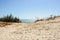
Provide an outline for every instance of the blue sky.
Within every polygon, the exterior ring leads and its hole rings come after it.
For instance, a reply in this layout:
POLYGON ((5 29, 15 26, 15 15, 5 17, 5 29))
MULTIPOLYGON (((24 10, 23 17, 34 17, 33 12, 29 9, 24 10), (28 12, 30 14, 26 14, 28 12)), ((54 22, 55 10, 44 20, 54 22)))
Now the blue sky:
POLYGON ((11 15, 16 16, 22 19, 30 19, 38 17, 39 18, 43 18, 47 17, 51 15, 60 15, 60 0, 0 0, 0 17, 4 16, 8 14, 13 14, 11 15))

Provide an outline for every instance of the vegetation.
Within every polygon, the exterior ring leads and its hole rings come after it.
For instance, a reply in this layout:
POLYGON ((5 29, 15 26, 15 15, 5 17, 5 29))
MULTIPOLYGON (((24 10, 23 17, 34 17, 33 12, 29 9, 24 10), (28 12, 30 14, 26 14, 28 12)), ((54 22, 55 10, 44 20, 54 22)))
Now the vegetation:
POLYGON ((42 21, 45 19, 38 19, 34 22, 42 21))
POLYGON ((50 17, 45 20, 53 20, 58 16, 54 16, 50 15, 50 17))
POLYGON ((21 22, 19 18, 11 16, 13 15, 11 14, 6 16, 5 16, 1 18, 0 19, 1 22, 21 22))
POLYGON ((57 17, 60 17, 60 16, 54 16, 50 15, 50 17, 46 19, 37 19, 35 22, 47 20, 53 20, 57 17))
POLYGON ((13 23, 11 22, 0 22, 0 27, 4 27, 8 25, 11 25, 13 23))

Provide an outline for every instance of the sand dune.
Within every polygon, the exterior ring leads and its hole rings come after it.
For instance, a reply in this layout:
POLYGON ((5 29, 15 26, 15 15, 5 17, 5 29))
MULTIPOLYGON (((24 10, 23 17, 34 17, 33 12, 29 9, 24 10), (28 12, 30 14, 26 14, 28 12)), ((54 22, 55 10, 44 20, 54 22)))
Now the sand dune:
POLYGON ((60 18, 58 18, 56 22, 56 20, 44 21, 41 22, 41 21, 34 23, 13 23, 12 25, 8 25, 4 27, 0 27, 0 40, 60 40, 60 23, 58 19, 60 18))

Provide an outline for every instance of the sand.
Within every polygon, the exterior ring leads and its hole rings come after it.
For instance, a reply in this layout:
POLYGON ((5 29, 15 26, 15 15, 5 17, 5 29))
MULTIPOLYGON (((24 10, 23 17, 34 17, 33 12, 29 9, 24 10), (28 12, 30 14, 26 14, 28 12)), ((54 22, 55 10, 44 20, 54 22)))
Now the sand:
POLYGON ((31 23, 13 23, 12 25, 8 25, 4 27, 0 27, 0 40, 60 40, 60 22, 57 22, 53 21, 55 22, 49 22, 51 23, 47 22, 46 23, 44 22, 31 23))

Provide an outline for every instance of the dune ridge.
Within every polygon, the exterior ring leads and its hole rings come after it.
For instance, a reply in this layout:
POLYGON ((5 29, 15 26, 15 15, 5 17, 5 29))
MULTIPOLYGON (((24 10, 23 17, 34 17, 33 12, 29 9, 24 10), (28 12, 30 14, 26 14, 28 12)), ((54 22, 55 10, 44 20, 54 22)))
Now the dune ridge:
POLYGON ((40 21, 39 21, 35 23, 13 23, 12 25, 8 25, 4 27, 0 27, 0 40, 60 40, 60 17, 55 18, 54 20, 40 21))

